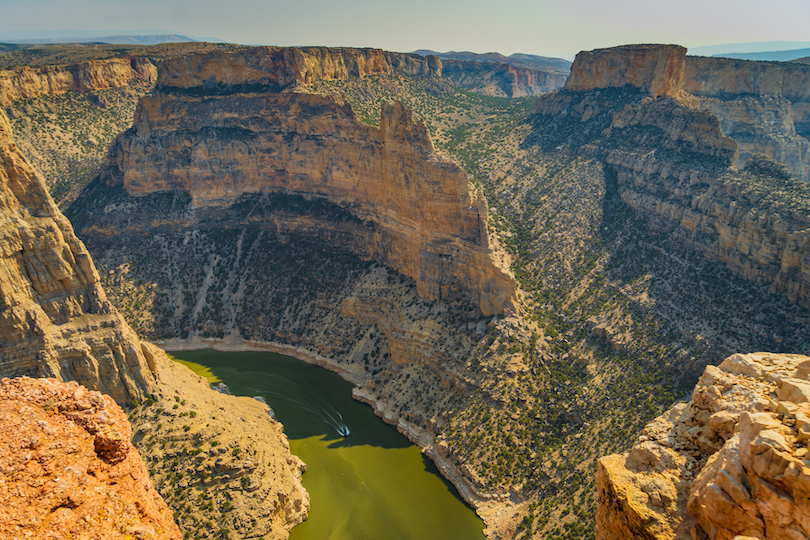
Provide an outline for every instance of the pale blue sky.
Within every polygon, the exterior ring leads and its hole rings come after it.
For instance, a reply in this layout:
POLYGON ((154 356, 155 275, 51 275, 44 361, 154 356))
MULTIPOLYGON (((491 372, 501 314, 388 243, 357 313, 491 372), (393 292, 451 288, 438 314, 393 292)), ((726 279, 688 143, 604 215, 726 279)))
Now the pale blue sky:
POLYGON ((728 43, 783 40, 810 41, 810 0, 668 0, 664 2, 653 0, 503 0, 499 2, 474 0, 415 0, 408 2, 385 0, 346 0, 339 2, 316 0, 259 1, 255 0, 129 0, 0 0, 0 34, 12 31, 98 30, 102 34, 145 29, 161 29, 241 43, 291 45, 366 46, 406 52, 422 48, 440 51, 467 50, 480 53, 494 51, 509 54, 516 52, 573 58, 577 51, 630 43, 675 43, 691 47, 728 43))

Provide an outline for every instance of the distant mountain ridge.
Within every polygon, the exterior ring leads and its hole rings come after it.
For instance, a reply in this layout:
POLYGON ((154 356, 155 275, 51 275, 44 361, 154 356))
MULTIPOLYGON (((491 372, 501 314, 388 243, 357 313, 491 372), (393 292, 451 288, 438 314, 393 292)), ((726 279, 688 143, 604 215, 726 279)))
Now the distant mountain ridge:
POLYGON ((434 55, 443 60, 448 59, 486 63, 502 63, 532 69, 537 69, 568 74, 572 64, 570 61, 560 58, 517 53, 511 55, 507 57, 499 53, 493 52, 482 54, 465 51, 459 52, 453 51, 441 53, 430 50, 421 49, 413 52, 423 56, 434 55))
POLYGON ((746 60, 769 61, 791 61, 810 56, 810 48, 774 51, 747 53, 734 53, 716 54, 712 56, 746 60))
POLYGON ((7 43, 23 45, 42 44, 81 43, 127 44, 140 45, 150 45, 164 43, 191 42, 201 41, 200 40, 181 34, 160 34, 158 35, 120 35, 102 36, 86 38, 78 37, 61 37, 6 40, 7 43))

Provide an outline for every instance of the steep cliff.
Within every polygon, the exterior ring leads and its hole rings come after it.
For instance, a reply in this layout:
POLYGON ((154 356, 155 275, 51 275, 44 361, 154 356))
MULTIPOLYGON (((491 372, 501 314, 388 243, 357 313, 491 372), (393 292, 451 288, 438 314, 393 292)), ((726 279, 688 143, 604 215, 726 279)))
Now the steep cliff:
POLYGON ((462 60, 444 59, 442 63, 442 76, 464 88, 481 94, 499 97, 522 97, 536 95, 562 87, 566 80, 568 74, 555 71, 546 71, 502 63, 479 62, 462 60))
POLYGON ((217 52, 206 54, 190 55, 159 62, 157 83, 159 87, 174 88, 206 88, 210 90, 219 86, 256 85, 272 89, 295 83, 309 85, 317 80, 342 79, 352 76, 359 77, 376 74, 386 74, 396 71, 413 75, 442 77, 442 62, 434 56, 424 57, 419 55, 388 52, 377 49, 324 48, 318 47, 305 48, 252 47, 232 53, 217 52))
POLYGON ((565 89, 582 91, 603 88, 620 88, 626 85, 637 88, 654 97, 666 95, 678 98, 682 103, 711 112, 720 119, 723 132, 738 141, 739 153, 735 162, 738 168, 742 168, 754 154, 762 154, 786 164, 796 177, 806 182, 810 181, 810 142, 806 137, 810 130, 810 69, 803 65, 774 62, 760 62, 718 58, 686 57, 686 48, 670 45, 630 45, 584 52, 578 55, 565 89))
POLYGON ((87 92, 124 86, 134 79, 154 85, 157 78, 157 71, 153 62, 147 58, 134 57, 122 59, 93 60, 67 65, 59 65, 36 68, 22 67, 6 70, 0 70, 0 106, 4 107, 15 101, 68 92, 87 92))
POLYGON ((42 178, 18 151, 13 140, 10 126, 4 114, 0 112, 0 210, 2 214, 2 272, 0 276, 0 335, 3 339, 0 349, 2 375, 10 376, 45 376, 78 381, 89 388, 107 393, 120 402, 143 398, 155 389, 156 381, 154 358, 109 303, 99 283, 99 276, 85 247, 76 237, 70 224, 56 207, 47 192, 42 178))
MULTIPOLYGON (((537 102, 537 132, 547 145, 566 143, 601 156, 607 165, 607 172, 622 200, 659 230, 702 252, 711 259, 722 261, 733 272, 760 285, 770 285, 771 290, 783 292, 790 300, 806 307, 810 306, 810 209, 808 185, 792 178, 764 156, 756 157, 745 171, 736 172, 729 168, 737 158, 737 143, 722 133, 720 119, 708 112, 694 110, 673 99, 649 99, 646 87, 678 88, 681 84, 640 77, 636 71, 627 79, 622 78, 620 74, 573 86, 590 86, 601 90, 562 92, 537 102), (639 91, 619 90, 627 81, 639 91), (581 125, 580 132, 567 131, 581 125)), ((600 63, 594 68, 592 56, 586 56, 585 68, 580 69, 575 61, 571 77, 580 82, 590 73, 599 74, 606 65, 635 63, 636 54, 627 54, 627 46, 599 52, 600 63), (610 50, 619 59, 610 60, 610 50)), ((653 54, 648 46, 642 46, 642 58, 669 58, 673 48, 663 45, 660 55, 653 54)), ((660 70, 649 67, 645 72, 649 75, 660 70)))
POLYGON ((810 481, 806 444, 810 436, 810 357, 764 353, 732 355, 717 367, 708 366, 695 388, 690 402, 678 404, 648 425, 628 454, 608 456, 599 460, 597 538, 604 540, 632 538, 661 539, 731 539, 738 535, 766 539, 809 538, 810 533, 807 497, 810 481))
MULTIPOLYGON (((94 265, 86 249, 46 191, 43 181, 17 149, 6 117, 0 111, 0 202, 2 259, 0 269, 0 375, 11 377, 27 375, 77 381, 89 388, 109 395, 120 403, 143 405, 156 421, 163 409, 172 410, 182 394, 186 414, 208 423, 206 431, 194 421, 195 430, 180 428, 165 453, 172 461, 155 460, 152 440, 146 434, 154 429, 140 424, 140 449, 147 460, 160 462, 162 472, 174 478, 193 472, 194 478, 185 485, 202 486, 210 471, 200 467, 199 453, 193 450, 223 432, 223 413, 241 416, 228 422, 229 433, 220 439, 229 446, 243 445, 255 461, 229 464, 227 478, 217 478, 218 490, 198 494, 198 499, 205 505, 221 490, 239 489, 240 506, 231 513, 232 527, 240 536, 257 529, 274 538, 285 538, 292 527, 306 518, 310 503, 300 481, 303 464, 291 455, 280 425, 269 416, 267 408, 249 399, 223 396, 185 368, 174 365, 160 349, 141 341, 106 298, 94 265), (241 477, 249 472, 257 481, 241 484, 241 477)), ((114 440, 96 426, 92 431, 102 452, 117 452, 130 435, 127 425, 114 440)), ((177 510, 187 499, 172 497, 176 485, 168 482, 157 487, 177 510)), ((206 521, 199 519, 182 523, 187 532, 207 530, 206 521)), ((179 414, 166 413, 166 426, 183 423, 179 414)), ((109 403, 110 399, 93 392, 92 403, 109 403)))
POLYGON ((38 538, 181 539, 182 534, 173 520, 172 513, 153 487, 141 457, 130 442, 132 433, 126 416, 110 397, 80 386, 75 382, 63 383, 50 379, 23 378, 0 381, 0 504, 0 536, 7 538, 38 538))
MULTIPOLYGON (((500 313, 513 306, 515 285, 506 268, 496 262, 489 245, 486 202, 481 193, 472 199, 466 174, 456 164, 436 154, 424 123, 415 123, 410 112, 398 103, 383 106, 379 128, 360 123, 349 105, 335 98, 291 92, 241 93, 203 97, 169 92, 143 98, 136 112, 135 127, 117 139, 99 178, 109 186, 122 186, 132 197, 168 190, 186 191, 197 206, 227 207, 247 193, 266 192, 307 195, 339 205, 364 222, 337 242, 365 258, 373 258, 415 279, 421 296, 435 300, 458 294, 471 294, 484 314, 500 313)), ((188 76, 178 83, 172 75, 161 75, 160 81, 187 85, 204 78, 232 86, 237 79, 249 84, 257 75, 246 68, 219 72, 223 58, 194 58, 188 76), (243 80, 237 78, 244 71, 249 71, 243 80)), ((330 232, 296 227, 293 221, 285 221, 290 232, 323 236, 330 232)), ((262 49, 241 58, 250 64, 256 53, 262 62, 268 58, 262 49)), ((281 85, 295 65, 278 71, 281 85)), ((273 219, 257 226, 272 226, 273 219)), ((346 226, 335 224, 336 231, 346 226)))

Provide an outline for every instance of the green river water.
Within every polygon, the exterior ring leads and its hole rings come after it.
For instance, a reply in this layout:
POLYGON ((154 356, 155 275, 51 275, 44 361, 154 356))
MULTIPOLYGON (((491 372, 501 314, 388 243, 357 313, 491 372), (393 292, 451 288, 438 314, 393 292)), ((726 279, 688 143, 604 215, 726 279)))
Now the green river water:
POLYGON ((484 524, 460 498, 454 487, 440 476, 433 463, 402 435, 374 415, 370 407, 351 399, 352 385, 333 373, 291 357, 267 352, 224 352, 204 350, 172 352, 172 356, 214 382, 222 380, 235 395, 263 396, 284 426, 292 452, 309 465, 302 481, 311 498, 311 511, 307 521, 293 529, 289 540, 378 540, 389 539, 418 540, 482 540, 484 524), (341 436, 338 431, 347 428, 351 433, 341 436))

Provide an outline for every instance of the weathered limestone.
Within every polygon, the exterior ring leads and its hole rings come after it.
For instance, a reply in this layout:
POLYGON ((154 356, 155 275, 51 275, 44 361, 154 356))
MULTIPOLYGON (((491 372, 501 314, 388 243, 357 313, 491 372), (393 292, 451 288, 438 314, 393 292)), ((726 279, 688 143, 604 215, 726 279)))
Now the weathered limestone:
POLYGON ((363 77, 374 74, 387 74, 395 71, 416 75, 441 77, 442 73, 442 62, 436 57, 388 52, 377 49, 332 48, 314 47, 304 48, 253 47, 231 53, 218 52, 190 55, 158 62, 157 87, 178 88, 214 88, 218 86, 242 85, 256 85, 270 87, 283 87, 293 83, 309 85, 318 80, 344 79, 350 76, 363 77))
POLYGON ((682 92, 685 63, 686 48, 675 45, 629 45, 606 49, 578 52, 564 89, 580 91, 601 88, 631 86, 641 89, 654 97, 667 96, 677 96, 682 92))
POLYGON ((32 379, 24 378, 0 380, 0 535, 4 538, 29 538, 182 539, 182 534, 173 520, 172 512, 153 487, 141 457, 130 442, 132 433, 126 416, 110 397, 80 386, 76 382, 62 383, 52 379, 32 379))
MULTIPOLYGON (((457 165, 435 153, 424 122, 415 122, 410 111, 396 103, 383 106, 379 128, 361 123, 349 105, 330 97, 289 92, 233 93, 201 97, 179 92, 144 97, 136 113, 134 129, 117 138, 100 178, 108 185, 121 185, 131 195, 137 196, 167 190, 186 190, 198 206, 227 206, 246 193, 279 192, 322 198, 338 204, 372 226, 343 236, 346 246, 364 258, 373 258, 415 279, 420 296, 436 300, 457 293, 472 295, 484 314, 496 314, 513 307, 515 285, 508 269, 497 264, 489 246, 486 202, 482 194, 471 197, 466 173, 457 165)), ((225 70, 226 61, 215 55, 209 64, 191 65, 189 78, 175 84, 191 84, 209 75, 233 85, 240 69, 232 76, 225 70)), ((289 232, 323 236, 310 228, 311 219, 298 223, 285 219, 289 232)), ((251 82, 261 71, 253 67, 254 56, 236 56, 251 64, 244 77, 251 82)), ((257 53, 260 64, 269 57, 257 53)), ((280 75, 279 84, 288 80, 280 75)))
POLYGON ((597 520, 597 537, 604 540, 626 538, 673 539, 731 539, 739 536, 766 539, 810 539, 810 464, 806 460, 810 435, 810 356, 756 353, 731 355, 719 367, 707 366, 693 393, 691 402, 679 404, 647 426, 628 455, 600 458, 597 482, 599 497, 597 520))
POLYGON ((0 374, 7 376, 23 375, 53 377, 63 380, 76 380, 87 387, 110 395, 119 402, 142 398, 155 389, 154 359, 107 300, 90 256, 48 194, 43 179, 17 150, 12 138, 11 128, 4 114, 0 113, 0 374))
POLYGON ((442 61, 442 76, 461 86, 482 94, 503 97, 522 97, 535 95, 562 87, 565 83, 567 75, 556 71, 545 71, 504 63, 482 62, 446 59, 442 61))
POLYGON ((87 92, 123 86, 133 79, 154 83, 157 78, 157 69, 149 58, 134 57, 127 59, 92 60, 65 66, 49 66, 41 68, 20 67, 8 70, 0 70, 0 106, 4 107, 17 100, 34 98, 46 95, 62 94, 69 91, 76 92, 87 92))

